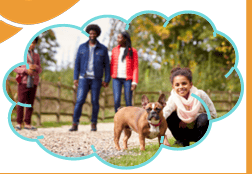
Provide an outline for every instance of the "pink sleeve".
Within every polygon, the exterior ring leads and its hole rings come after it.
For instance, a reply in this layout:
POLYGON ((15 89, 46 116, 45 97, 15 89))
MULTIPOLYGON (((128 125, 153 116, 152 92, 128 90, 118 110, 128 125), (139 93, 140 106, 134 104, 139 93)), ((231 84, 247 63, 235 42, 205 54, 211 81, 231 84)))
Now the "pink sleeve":
POLYGON ((22 65, 14 69, 14 73, 15 72, 19 74, 27 73, 26 65, 22 65))
POLYGON ((138 83, 138 57, 137 50, 133 48, 133 81, 132 82, 138 83))

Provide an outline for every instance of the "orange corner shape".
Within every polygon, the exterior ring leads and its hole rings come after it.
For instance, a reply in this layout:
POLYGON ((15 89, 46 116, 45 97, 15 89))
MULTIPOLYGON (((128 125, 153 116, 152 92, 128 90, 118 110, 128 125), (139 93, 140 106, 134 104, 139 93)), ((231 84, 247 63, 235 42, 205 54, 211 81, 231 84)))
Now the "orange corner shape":
POLYGON ((44 22, 56 17, 64 12, 70 8, 80 0, 70 0, 66 1, 58 0, 3 0, 3 2, 1 2, 0 9, 0 15, 5 18, 13 22, 23 24, 35 24, 44 22))
POLYGON ((19 28, 8 24, 2 21, 0 21, 1 34, 0 35, 0 43, 1 43, 13 36, 21 30, 23 28, 19 28))

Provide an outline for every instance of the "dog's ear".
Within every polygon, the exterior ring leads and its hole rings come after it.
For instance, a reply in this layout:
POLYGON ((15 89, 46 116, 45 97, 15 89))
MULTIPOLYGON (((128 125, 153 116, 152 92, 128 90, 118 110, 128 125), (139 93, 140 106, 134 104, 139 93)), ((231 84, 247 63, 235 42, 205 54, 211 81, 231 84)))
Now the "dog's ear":
POLYGON ((149 100, 147 96, 145 95, 143 95, 142 98, 142 106, 145 110, 146 105, 149 103, 149 100))
POLYGON ((166 105, 166 99, 165 94, 161 94, 158 100, 158 101, 164 108, 166 105))

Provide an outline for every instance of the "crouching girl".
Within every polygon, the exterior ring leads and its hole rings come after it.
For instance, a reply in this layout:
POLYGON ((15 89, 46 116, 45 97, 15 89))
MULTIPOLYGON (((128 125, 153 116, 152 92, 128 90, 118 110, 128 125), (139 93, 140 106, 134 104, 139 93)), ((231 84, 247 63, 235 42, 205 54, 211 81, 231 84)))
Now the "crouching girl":
MULTIPOLYGON (((216 118, 217 116, 216 110, 211 100, 207 94, 202 90, 198 89, 193 85, 192 80, 192 73, 189 68, 182 68, 178 67, 171 70, 171 75, 170 80, 172 84, 172 89, 171 94, 169 98, 163 111, 165 117, 169 128, 173 136, 176 140, 175 143, 184 146, 189 146, 190 141, 198 142, 204 135, 208 129, 209 121, 204 107, 199 100, 198 100, 191 95, 192 93, 196 95, 202 99, 206 104, 210 112, 211 118, 216 118)), ((169 145, 166 135, 164 138, 164 144, 169 145)))

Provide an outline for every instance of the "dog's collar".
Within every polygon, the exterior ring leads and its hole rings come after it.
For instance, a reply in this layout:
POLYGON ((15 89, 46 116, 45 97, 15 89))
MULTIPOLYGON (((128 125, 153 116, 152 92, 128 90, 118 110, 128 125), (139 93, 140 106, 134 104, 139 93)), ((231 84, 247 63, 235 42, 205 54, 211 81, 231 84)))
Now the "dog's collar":
POLYGON ((160 125, 162 120, 160 117, 160 122, 158 124, 154 124, 150 123, 152 126, 156 127, 160 125))

